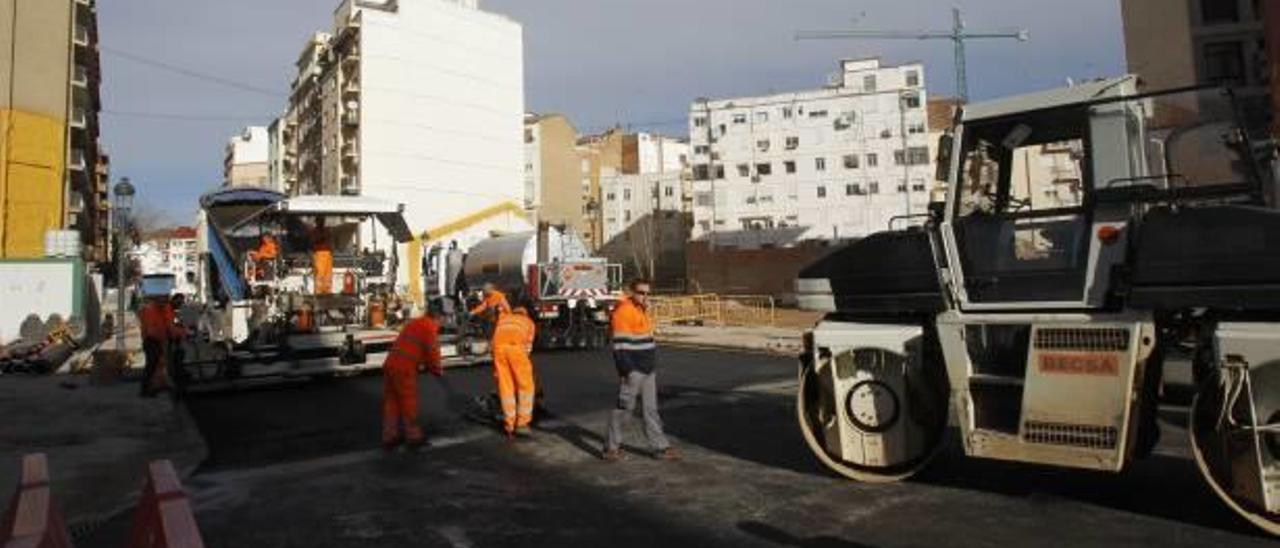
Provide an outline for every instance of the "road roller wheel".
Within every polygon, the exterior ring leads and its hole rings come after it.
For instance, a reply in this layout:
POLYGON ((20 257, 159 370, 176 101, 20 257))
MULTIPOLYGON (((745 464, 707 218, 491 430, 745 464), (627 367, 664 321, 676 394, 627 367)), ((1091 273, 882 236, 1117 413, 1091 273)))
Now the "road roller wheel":
POLYGON ((798 389, 796 409, 800 428, 807 445, 822 463, 835 472, 854 480, 869 483, 886 483, 905 480, 923 469, 938 451, 946 425, 945 395, 943 401, 942 422, 930 434, 932 441, 920 454, 904 462, 881 467, 862 465, 845 461, 830 453, 821 441, 822 425, 831 420, 839 420, 835 415, 835 405, 841 405, 832 394, 827 394, 814 369, 807 366, 802 373, 798 389))
MULTIPOLYGON (((1235 512, 1251 523, 1272 535, 1280 536, 1280 514, 1269 512, 1254 502, 1235 495, 1228 489, 1232 476, 1231 459, 1222 458, 1223 455, 1237 455, 1243 452, 1271 452, 1270 458, 1280 459, 1280 433, 1265 433, 1259 448, 1251 442, 1252 435, 1229 435, 1217 431, 1216 426, 1224 405, 1223 391, 1216 382, 1206 382, 1201 386, 1192 402, 1188 427, 1192 451, 1197 467, 1214 492, 1235 512)), ((1252 402, 1257 408, 1259 421, 1273 424, 1280 420, 1280 398, 1274 397, 1274 389, 1280 385, 1280 366, 1273 365, 1259 374, 1257 370, 1253 373, 1253 395, 1262 396, 1252 402), (1258 382, 1265 376, 1271 382, 1258 382)), ((1249 398, 1248 390, 1240 398, 1249 398)))

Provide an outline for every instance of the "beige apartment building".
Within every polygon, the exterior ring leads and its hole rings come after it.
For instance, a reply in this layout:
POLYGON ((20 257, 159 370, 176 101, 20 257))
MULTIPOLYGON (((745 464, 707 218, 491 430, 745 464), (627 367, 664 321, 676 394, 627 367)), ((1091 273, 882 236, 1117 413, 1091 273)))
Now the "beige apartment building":
POLYGON ((1276 14, 1270 14, 1273 22, 1268 26, 1266 8, 1271 2, 1263 0, 1121 0, 1128 71, 1139 76, 1142 89, 1153 91, 1200 85, 1230 85, 1238 90, 1248 119, 1261 122, 1271 119, 1273 87, 1280 82, 1270 76, 1279 60, 1267 50, 1278 48, 1276 14))
POLYGON ((524 136, 525 150, 525 209, 539 221, 566 226, 581 235, 588 235, 590 230, 587 220, 590 184, 584 185, 582 174, 582 159, 577 148, 577 131, 567 117, 560 114, 527 114, 525 120, 524 136))
POLYGON ((105 261, 109 231, 107 162, 99 148, 100 74, 96 4, 95 0, 1 0, 0 5, 0 130, 0 254, 0 258, 27 258, 43 256, 45 233, 50 230, 75 230, 81 233, 85 259, 105 261))
POLYGON ((268 128, 252 126, 246 128, 239 134, 231 138, 226 146, 224 160, 224 187, 248 187, 271 188, 269 156, 269 139, 268 128))

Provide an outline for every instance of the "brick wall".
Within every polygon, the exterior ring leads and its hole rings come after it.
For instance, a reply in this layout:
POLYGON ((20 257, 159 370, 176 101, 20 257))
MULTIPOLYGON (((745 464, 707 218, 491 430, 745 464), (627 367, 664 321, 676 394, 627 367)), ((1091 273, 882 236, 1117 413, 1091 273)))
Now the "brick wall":
POLYGON ((791 248, 749 249, 710 248, 707 242, 689 242, 686 252, 690 292, 699 292, 725 294, 758 294, 775 296, 782 305, 795 303, 794 281, 803 268, 838 248, 809 243, 791 248))

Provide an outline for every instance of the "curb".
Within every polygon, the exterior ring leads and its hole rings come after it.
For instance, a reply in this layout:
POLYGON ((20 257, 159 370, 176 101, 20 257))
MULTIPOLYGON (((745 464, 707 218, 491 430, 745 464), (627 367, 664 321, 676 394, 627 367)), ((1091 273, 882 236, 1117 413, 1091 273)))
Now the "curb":
POLYGON ((735 352, 762 355, 794 357, 800 353, 801 348, 754 347, 726 344, 692 342, 684 340, 659 338, 658 341, 664 345, 670 347, 700 350, 735 352))

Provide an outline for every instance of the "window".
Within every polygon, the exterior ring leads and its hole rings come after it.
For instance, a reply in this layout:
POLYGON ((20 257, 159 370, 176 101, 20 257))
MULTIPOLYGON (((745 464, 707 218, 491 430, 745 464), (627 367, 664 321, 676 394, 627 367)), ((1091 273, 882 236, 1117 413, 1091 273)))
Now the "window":
POLYGON ((796 173, 797 169, 796 162, 789 160, 784 162, 784 169, 787 174, 792 174, 796 173))
POLYGON ((929 151, 927 147, 909 147, 907 151, 907 160, 910 165, 926 165, 930 164, 929 151))
POLYGON ((764 111, 760 111, 755 113, 755 123, 767 123, 769 119, 768 113, 764 111))
POLYGON ((905 108, 910 109, 916 109, 920 108, 920 97, 917 95, 907 95, 903 97, 905 108))
POLYGON ((1206 43, 1203 47, 1205 78, 1211 84, 1234 84, 1243 83, 1245 79, 1244 70, 1244 62, 1242 44, 1236 40, 1224 42, 1206 43))
POLYGON ((879 194, 880 190, 878 182, 872 182, 868 183, 868 192, 871 194, 879 194))
POLYGON ((705 155, 710 153, 710 145, 695 145, 694 150, 695 154, 705 155))
POLYGON ((732 120, 733 124, 737 125, 738 124, 745 124, 747 121, 747 115, 744 113, 740 114, 734 114, 732 120))
POLYGON ((828 115, 828 111, 824 109, 822 110, 818 110, 810 111, 809 118, 817 119, 820 118, 826 118, 828 115))
POLYGON ((725 165, 716 165, 715 168, 715 179, 720 180, 725 179, 725 165))
POLYGON ((727 133, 727 126, 724 124, 720 124, 718 127, 718 131, 717 135, 723 136, 723 135, 727 133))
POLYGON ((816 188, 818 198, 824 198, 827 196, 826 187, 821 185, 816 188))
POLYGON ((632 217, 631 212, 630 210, 626 210, 625 212, 624 210, 624 222, 630 222, 632 217))
MULTIPOLYGON (((631 190, 629 189, 624 189, 623 195, 623 199, 628 201, 631 200, 631 190)), ((629 214, 628 216, 628 221, 629 219, 629 214)))
POLYGON ((908 128, 908 134, 922 134, 926 131, 924 123, 912 123, 908 128))
POLYGON ((792 107, 783 107, 781 110, 783 119, 791 119, 794 115, 794 111, 792 107))
POLYGON ((833 121, 833 129, 836 131, 843 131, 851 128, 856 118, 856 113, 847 111, 842 113, 833 121))
POLYGON ((851 184, 846 184, 846 196, 864 195, 863 191, 860 184, 855 183, 851 184))
POLYGON ((615 201, 616 199, 616 194, 613 192, 609 192, 608 194, 607 192, 606 200, 609 201, 615 201))
POLYGON ((664 196, 667 197, 673 197, 674 195, 674 187, 669 186, 664 188, 664 196))
POLYGON ((819 157, 815 159, 815 170, 821 172, 826 171, 826 158, 819 157))
POLYGON ((799 138, 794 136, 786 138, 786 150, 796 150, 799 146, 799 138))
POLYGON ((878 158, 877 154, 873 153, 866 154, 866 163, 868 167, 878 167, 878 158))
POLYGON ((705 181, 710 179, 710 170, 708 165, 704 164, 698 164, 693 166, 693 179, 699 181, 705 181))
POLYGON ((911 188, 913 192, 926 192, 926 186, 922 181, 917 180, 912 182, 911 188))
POLYGON ((713 207, 714 202, 712 192, 701 192, 696 194, 695 199, 695 205, 698 207, 713 207))
POLYGON ((699 227, 701 231, 705 232, 710 231, 711 225, 709 221, 699 221, 699 227))
POLYGON ((876 79, 876 75, 869 75, 864 77, 863 82, 863 91, 868 93, 875 92, 877 86, 876 79))
POLYGON ((534 137, 532 129, 524 129, 524 142, 527 144, 534 142, 534 137))
POLYGON ((740 177, 746 177, 750 176, 750 166, 747 164, 737 164, 737 170, 740 177))
POLYGON ((919 87, 919 75, 918 71, 912 70, 906 72, 906 86, 911 87, 919 87))
POLYGON ((843 164, 846 169, 855 169, 859 168, 859 157, 855 154, 850 154, 843 157, 843 164))
POLYGON ((767 138, 762 140, 758 140, 756 144, 758 151, 763 152, 768 152, 770 149, 770 142, 767 138))
POLYGON ((1238 0, 1201 0, 1201 19, 1204 24, 1211 24, 1234 23, 1239 21, 1238 0))
POLYGON ((767 162, 756 164, 756 172, 758 175, 765 176, 771 175, 771 163, 767 162))
POLYGON ((904 182, 897 184, 897 192, 901 193, 905 193, 907 190, 907 184, 904 182))
POLYGON ((705 127, 708 121, 706 117, 699 116, 694 118, 694 127, 705 127))
POLYGON ((893 133, 891 129, 887 128, 880 131, 880 138, 885 139, 889 139, 893 137, 893 133))

